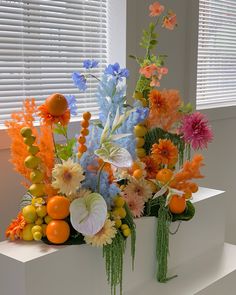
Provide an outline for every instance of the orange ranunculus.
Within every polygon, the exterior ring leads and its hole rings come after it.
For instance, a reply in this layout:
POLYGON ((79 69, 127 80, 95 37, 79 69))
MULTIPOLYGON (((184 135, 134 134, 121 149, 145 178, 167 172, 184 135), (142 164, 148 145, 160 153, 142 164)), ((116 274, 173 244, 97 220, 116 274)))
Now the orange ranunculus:
POLYGON ((162 12, 163 14, 164 8, 165 7, 158 2, 156 2, 152 4, 149 7, 150 12, 150 16, 154 17, 157 16, 159 16, 162 12))
POLYGON ((164 139, 160 139, 158 144, 154 144, 152 147, 151 153, 155 160, 161 164, 168 165, 174 165, 177 163, 178 159, 178 150, 176 146, 171 142, 171 140, 164 139))
POLYGON ((53 116, 53 115, 49 113, 48 108, 45 104, 42 104, 42 105, 38 107, 39 113, 38 115, 43 119, 43 121, 46 125, 50 125, 50 126, 54 124, 59 123, 64 126, 68 124, 70 119, 70 112, 68 108, 62 115, 58 116, 53 116))
POLYGON ((145 164, 145 170, 147 174, 147 178, 150 179, 155 179, 157 173, 159 168, 159 163, 151 156, 147 156, 142 158, 142 162, 145 164))
POLYGON ((170 30, 173 30, 177 24, 177 18, 175 13, 171 12, 170 11, 166 17, 165 16, 163 20, 162 27, 163 27, 170 30))
POLYGON ((21 212, 20 212, 17 217, 16 219, 12 220, 11 224, 10 224, 6 230, 5 234, 7 238, 10 238, 12 240, 19 239, 22 231, 26 224, 26 222, 21 212))

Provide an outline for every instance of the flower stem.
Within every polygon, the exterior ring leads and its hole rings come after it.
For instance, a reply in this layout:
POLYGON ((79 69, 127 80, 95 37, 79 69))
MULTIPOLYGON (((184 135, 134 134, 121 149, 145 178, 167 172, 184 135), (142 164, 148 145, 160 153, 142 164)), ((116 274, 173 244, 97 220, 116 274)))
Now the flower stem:
POLYGON ((100 186, 101 174, 104 167, 106 163, 104 161, 103 163, 99 169, 98 171, 98 175, 97 188, 97 192, 100 193, 100 186))

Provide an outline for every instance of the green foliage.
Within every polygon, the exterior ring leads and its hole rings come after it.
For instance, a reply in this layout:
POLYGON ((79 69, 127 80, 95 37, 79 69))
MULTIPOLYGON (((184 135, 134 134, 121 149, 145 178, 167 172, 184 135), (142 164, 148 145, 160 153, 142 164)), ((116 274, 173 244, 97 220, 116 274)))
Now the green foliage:
POLYGON ((158 44, 157 37, 158 35, 154 32, 157 24, 151 23, 150 22, 149 27, 147 30, 143 30, 143 34, 141 39, 140 46, 147 50, 147 52, 149 52, 154 49, 157 44, 158 44))
POLYGON ((158 143, 159 139, 168 139, 172 141, 174 145, 178 148, 179 152, 179 165, 182 166, 184 157, 185 143, 182 138, 178 135, 167 132, 160 128, 154 128, 147 132, 147 133, 145 136, 145 142, 144 149, 145 149, 147 154, 150 154, 151 152, 152 145, 155 143, 158 143))
POLYGON ((131 212, 127 204, 125 203, 124 209, 125 208, 127 214, 125 218, 124 219, 124 223, 128 225, 131 231, 131 247, 132 265, 132 270, 134 270, 135 251, 136 237, 136 225, 135 225, 133 217, 131 212))
POLYGON ((195 213, 195 208, 193 204, 189 201, 187 201, 186 204, 187 206, 185 211, 183 212, 185 213, 179 214, 172 214, 172 220, 173 222, 178 220, 187 221, 191 220, 194 217, 195 213))
POLYGON ((120 295, 122 295, 122 291, 123 269, 123 258, 125 250, 126 242, 125 238, 124 237, 120 232, 121 231, 117 231, 115 238, 113 238, 112 243, 107 245, 103 246, 103 256, 105 259, 105 265, 108 283, 110 284, 111 288, 111 295, 116 295, 116 289, 119 284, 120 288, 120 295))
POLYGON ((139 78, 139 80, 137 82, 136 86, 135 91, 143 93, 144 91, 148 91, 149 92, 151 88, 150 85, 150 80, 141 75, 139 78))
POLYGON ((58 123, 57 123, 55 128, 53 129, 53 133, 55 134, 62 135, 66 137, 67 137, 67 127, 62 125, 58 123))
POLYGON ((69 140, 68 140, 66 144, 56 144, 57 154, 58 157, 63 160, 68 160, 71 156, 72 158, 73 152, 73 148, 76 142, 76 140, 77 139, 73 138, 69 140))

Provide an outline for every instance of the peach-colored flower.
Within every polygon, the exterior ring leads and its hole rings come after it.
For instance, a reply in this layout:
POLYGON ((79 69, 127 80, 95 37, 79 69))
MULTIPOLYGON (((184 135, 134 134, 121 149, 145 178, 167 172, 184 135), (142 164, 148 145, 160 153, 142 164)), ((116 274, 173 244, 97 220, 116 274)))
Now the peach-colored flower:
POLYGON ((157 68, 159 68, 154 64, 150 64, 152 65, 145 66, 140 68, 139 73, 143 75, 147 78, 150 79, 154 74, 155 73, 157 72, 157 68))
POLYGON ((163 20, 162 27, 163 27, 169 30, 173 30, 177 24, 177 18, 175 13, 171 12, 169 12, 167 16, 165 16, 163 20))
POLYGON ((164 8, 165 7, 158 2, 155 2, 149 6, 150 14, 150 16, 155 17, 155 16, 159 16, 162 12, 163 14, 164 8))
POLYGON ((158 77, 153 76, 150 84, 151 87, 160 87, 160 81, 156 78, 158 77))
POLYGON ((125 200, 130 210, 134 217, 141 217, 143 215, 144 205, 144 201, 138 194, 126 192, 126 193, 123 194, 125 200))

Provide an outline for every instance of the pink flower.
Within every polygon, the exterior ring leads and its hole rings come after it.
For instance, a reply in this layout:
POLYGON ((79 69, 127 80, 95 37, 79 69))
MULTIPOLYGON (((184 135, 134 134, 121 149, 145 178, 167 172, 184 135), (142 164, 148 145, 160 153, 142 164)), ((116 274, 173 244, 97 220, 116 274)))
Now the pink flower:
POLYGON ((158 2, 155 2, 149 6, 150 13, 150 17, 151 16, 153 17, 158 16, 163 13, 164 9, 164 6, 162 5, 158 2))
POLYGON ((182 125, 180 129, 180 131, 183 135, 183 137, 184 141, 191 145, 194 150, 205 148, 207 148, 207 144, 212 141, 213 137, 213 133, 210 126, 209 127, 208 121, 205 115, 198 112, 188 115, 184 116, 182 121, 182 125))
POLYGON ((128 205, 130 210, 134 217, 141 217, 143 213, 144 209, 144 202, 143 198, 141 198, 138 194, 130 193, 123 193, 123 196, 126 201, 127 205, 128 205))
POLYGON ((150 79, 157 70, 157 66, 154 64, 150 64, 152 65, 145 66, 141 68, 140 67, 139 73, 143 75, 147 78, 150 79))
POLYGON ((165 16, 163 20, 162 27, 167 28, 165 29, 173 30, 174 28, 177 24, 177 18, 175 13, 171 12, 169 12, 167 16, 165 16))
POLYGON ((150 84, 151 87, 160 87, 160 83, 158 79, 156 79, 158 78, 154 76, 153 78, 152 76, 152 80, 150 84))

